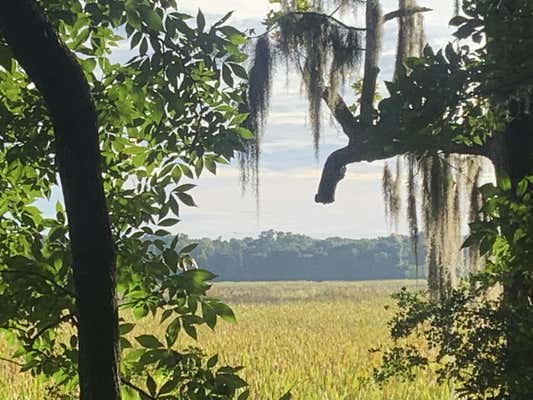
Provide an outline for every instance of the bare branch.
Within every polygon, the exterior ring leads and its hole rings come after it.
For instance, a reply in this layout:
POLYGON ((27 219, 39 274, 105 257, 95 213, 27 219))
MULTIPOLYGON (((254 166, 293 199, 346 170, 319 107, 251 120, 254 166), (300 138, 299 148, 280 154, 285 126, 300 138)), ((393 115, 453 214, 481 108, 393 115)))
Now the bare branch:
POLYGON ((30 341, 33 343, 40 337, 49 330, 58 326, 64 322, 71 321, 76 326, 78 325, 75 314, 70 313, 63 316, 57 320, 50 323, 42 327, 35 335, 30 338, 30 341))
POLYGON ((384 15, 383 20, 385 22, 401 17, 410 16, 417 13, 433 11, 433 9, 425 7, 417 6, 416 7, 412 7, 394 11, 386 14, 384 15))
POLYGON ((156 397, 151 396, 148 392, 145 391, 141 388, 135 385, 129 381, 123 378, 121 378, 121 383, 133 389, 146 398, 152 400, 156 400, 156 397))
POLYGON ((23 367, 25 365, 14 360, 2 357, 0 357, 0 361, 1 361, 15 365, 19 367, 23 367))

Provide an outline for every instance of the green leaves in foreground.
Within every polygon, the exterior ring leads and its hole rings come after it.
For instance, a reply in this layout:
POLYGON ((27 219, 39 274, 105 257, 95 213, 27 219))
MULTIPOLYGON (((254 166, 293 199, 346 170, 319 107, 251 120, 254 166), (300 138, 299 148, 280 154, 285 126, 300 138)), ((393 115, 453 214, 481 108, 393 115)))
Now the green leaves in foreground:
MULTIPOLYGON (((66 44, 78 59, 90 87, 98 114, 104 183, 117 251, 116 265, 121 321, 121 333, 123 392, 125 399, 234 399, 244 391, 245 383, 236 376, 238 369, 223 369, 197 349, 180 349, 180 335, 197 337, 201 324, 214 328, 219 318, 234 322, 233 312, 220 302, 207 296, 214 274, 197 268, 190 254, 194 246, 178 249, 178 237, 171 244, 162 240, 176 230, 183 208, 196 206, 190 180, 200 177, 206 170, 214 174, 218 165, 227 163, 250 135, 240 127, 247 116, 240 112, 246 76, 240 64, 247 59, 241 48, 245 41, 243 33, 226 24, 229 15, 209 27, 201 11, 195 19, 179 11, 177 1, 117 0, 64 1, 44 0, 39 3, 66 44), (131 49, 123 57, 109 56, 125 44, 131 49), (159 326, 157 333, 142 330, 148 321, 159 326)), ((53 127, 40 94, 0 39, 0 244, 0 329, 10 337, 12 359, 23 366, 21 370, 42 377, 49 388, 46 398, 73 399, 77 392, 77 337, 64 331, 75 331, 78 324, 66 219, 60 201, 54 216, 50 211, 51 199, 60 197, 53 143, 53 127)))

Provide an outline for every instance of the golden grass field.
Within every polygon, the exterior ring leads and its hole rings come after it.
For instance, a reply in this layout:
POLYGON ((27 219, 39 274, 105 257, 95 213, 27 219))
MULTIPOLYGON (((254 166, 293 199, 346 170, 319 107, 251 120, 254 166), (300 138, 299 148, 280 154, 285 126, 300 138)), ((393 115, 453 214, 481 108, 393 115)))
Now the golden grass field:
MULTIPOLYGON (((367 351, 371 348, 389 344, 386 323, 393 311, 384 307, 393 303, 389 295, 404 286, 415 287, 414 282, 398 281, 376 281, 370 282, 284 282, 216 283, 210 295, 222 298, 235 309, 238 324, 219 323, 214 334, 207 330, 201 330, 198 344, 210 354, 219 353, 222 362, 246 366, 242 373, 251 385, 252 400, 276 399, 292 387, 293 399, 304 400, 416 400, 429 400, 450 399, 450 388, 437 384, 432 373, 423 373, 413 383, 391 382, 381 388, 371 380, 372 371, 380 357, 367 351)), ((15 366, 0 362, 0 400, 40 400, 45 398, 42 391, 44 385, 26 376, 18 373, 15 366)), ((0 355, 5 354, 5 343, 0 342, 0 355)), ((182 338, 181 346, 192 344, 190 340, 182 338)), ((151 331, 157 331, 158 326, 146 326, 151 331)))

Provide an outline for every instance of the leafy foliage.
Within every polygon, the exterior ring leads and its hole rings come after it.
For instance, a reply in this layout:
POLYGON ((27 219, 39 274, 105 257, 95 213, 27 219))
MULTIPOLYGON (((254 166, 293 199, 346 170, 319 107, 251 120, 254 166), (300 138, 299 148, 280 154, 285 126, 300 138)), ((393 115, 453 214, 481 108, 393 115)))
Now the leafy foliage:
POLYGON ((533 350, 533 339, 531 327, 533 323, 533 311, 530 303, 532 283, 531 278, 531 257, 533 225, 532 177, 526 177, 515 193, 504 183, 498 187, 491 184, 485 185, 481 190, 486 199, 482 212, 489 220, 473 224, 473 232, 465 244, 481 241, 482 251, 488 255, 486 269, 473 278, 470 287, 455 290, 448 298, 437 301, 429 300, 420 294, 403 291, 395 296, 400 310, 390 322, 391 335, 400 345, 386 351, 383 358, 383 365, 376 373, 377 380, 382 381, 397 374, 411 379, 418 368, 436 364, 440 379, 450 379, 456 383, 458 396, 465 399, 527 399, 531 397, 533 364, 530 355, 533 350), (424 338, 431 351, 431 359, 424 357, 408 342, 413 336, 424 338))
MULTIPOLYGON (((204 270, 190 270, 192 246, 179 249, 177 238, 170 247, 158 238, 169 235, 166 229, 178 223, 181 207, 196 205, 189 192, 193 185, 183 183, 183 178, 199 177, 205 169, 215 174, 217 164, 226 163, 250 135, 241 125, 247 116, 239 111, 246 76, 240 64, 247 58, 240 50, 245 38, 237 29, 225 24, 230 14, 208 27, 201 11, 194 17, 179 12, 174 0, 48 1, 41 2, 47 16, 82 66, 94 97, 98 113, 105 186, 117 248, 118 289, 122 321, 121 329, 123 394, 126 399, 233 398, 247 385, 236 375, 238 368, 217 366, 217 357, 207 359, 199 349, 176 350, 176 341, 179 333, 196 337, 196 327, 202 323, 214 328, 219 318, 234 321, 233 312, 223 303, 205 296, 214 275, 204 270), (158 317, 166 326, 166 337, 158 338, 135 331, 136 341, 127 335, 136 326, 135 320, 158 317), (117 62, 113 52, 129 44, 128 60, 117 62)), ((0 172, 0 241, 0 303, 2 307, 0 327, 12 340, 14 347, 12 358, 23 364, 22 370, 49 378, 51 396, 73 398, 76 394, 77 339, 75 329, 77 320, 66 219, 61 202, 57 202, 55 215, 45 212, 59 191, 51 123, 42 99, 12 56, 4 41, 0 40, 0 172)))
MULTIPOLYGON (((402 375, 409 378, 421 367, 436 367, 441 379, 450 379, 456 384, 458 397, 466 399, 529 399, 533 395, 531 378, 533 365, 530 355, 533 350, 533 326, 531 253, 533 228, 532 177, 527 167, 510 176, 505 168, 497 171, 497 185, 485 184, 473 195, 482 197, 482 206, 473 201, 478 218, 471 225, 471 234, 462 247, 471 248, 485 256, 485 270, 470 276, 470 280, 445 298, 429 299, 420 294, 399 293, 396 297, 400 310, 391 322, 391 336, 397 341, 396 346, 385 352, 383 367, 376 371, 376 377, 381 381, 395 375, 402 375), (413 336, 424 338, 430 350, 429 356, 423 356, 408 343, 413 336)), ((398 92, 398 99, 405 97, 418 117, 423 118, 426 106, 425 123, 450 136, 451 140, 471 146, 482 145, 494 135, 520 135, 520 123, 530 112, 531 84, 522 77, 531 73, 531 64, 526 62, 532 42, 526 33, 530 28, 529 19, 533 13, 531 3, 522 1, 502 2, 487 0, 468 0, 462 5, 466 16, 456 16, 450 23, 458 27, 456 36, 461 39, 469 38, 480 44, 473 52, 465 45, 457 53, 451 45, 435 55, 427 48, 423 58, 409 60, 413 70, 407 77, 408 86, 398 92), (516 55, 517 64, 508 60, 511 53, 516 55), (446 75, 449 86, 438 83, 446 75), (426 90, 426 94, 413 103, 413 99, 426 90), (436 63, 427 61, 441 59, 436 63), (435 91, 428 90, 431 84, 435 91)), ((512 163, 526 166, 532 158, 529 129, 520 145, 525 149, 512 163)))

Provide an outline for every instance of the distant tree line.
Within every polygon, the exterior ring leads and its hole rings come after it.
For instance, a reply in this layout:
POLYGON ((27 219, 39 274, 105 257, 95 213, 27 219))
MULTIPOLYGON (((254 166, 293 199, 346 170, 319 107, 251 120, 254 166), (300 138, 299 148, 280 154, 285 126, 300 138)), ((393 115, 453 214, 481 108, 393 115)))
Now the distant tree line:
MULTIPOLYGON (((356 240, 337 237, 322 239, 314 239, 305 235, 270 230, 260 233, 257 238, 248 237, 241 239, 205 239, 193 240, 184 235, 180 236, 179 245, 197 242, 198 246, 192 253, 198 265, 217 274, 219 280, 229 281, 322 280, 361 280, 415 278, 416 267, 410 240, 407 236, 395 235, 380 238, 356 240)), ((419 260, 424 260, 424 249, 419 247, 419 260)), ((421 267, 419 277, 425 277, 425 272, 421 267)))

